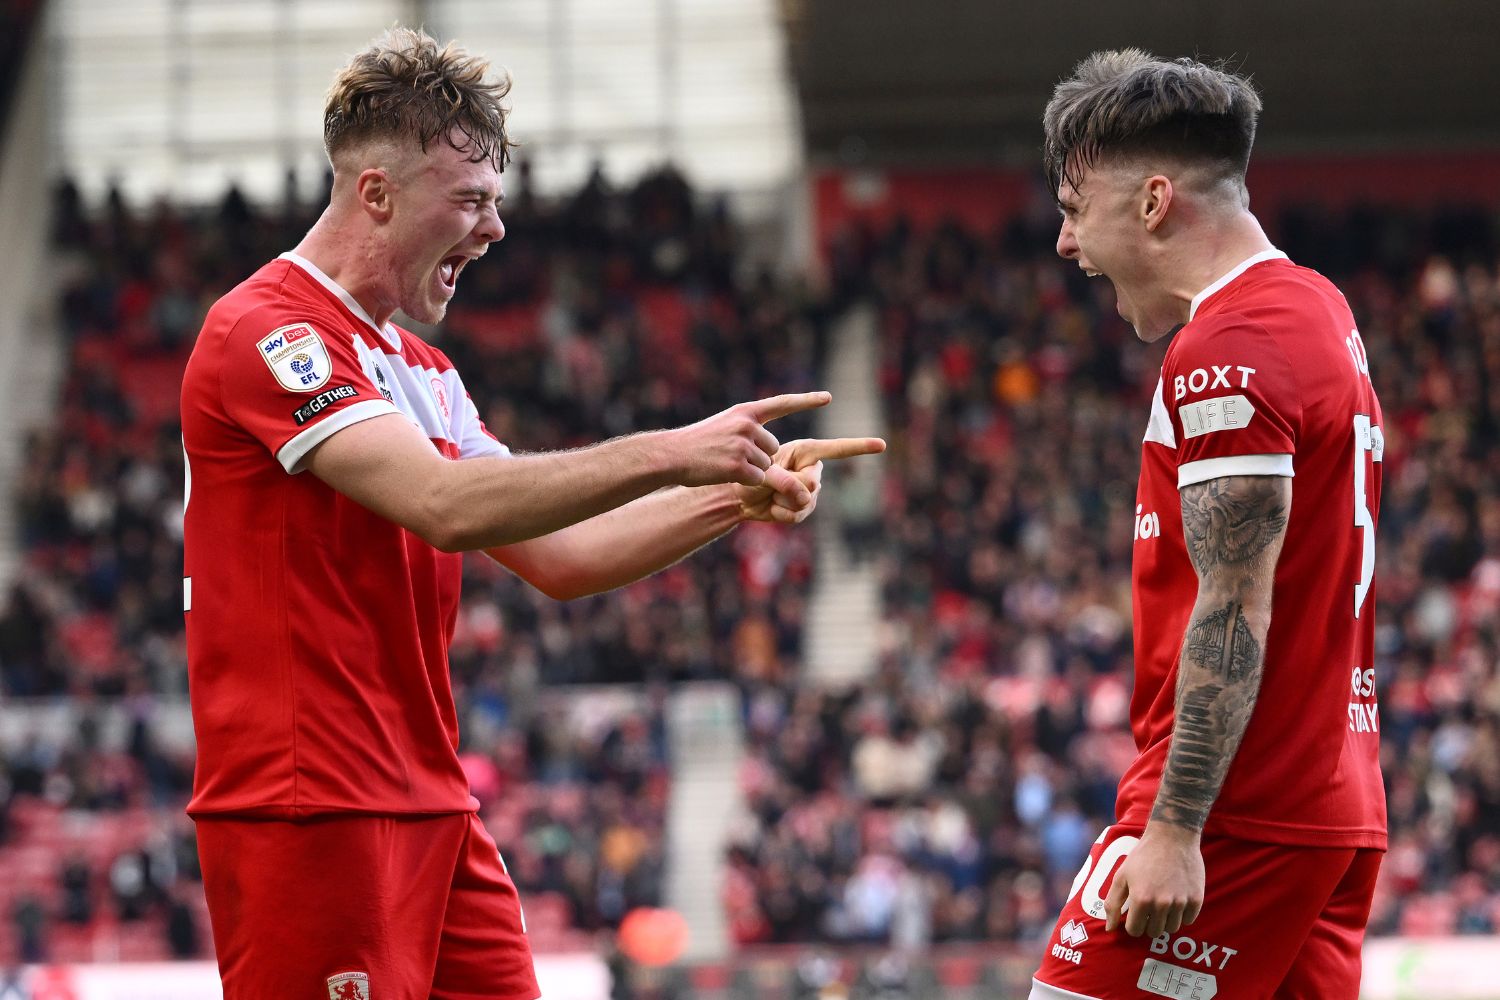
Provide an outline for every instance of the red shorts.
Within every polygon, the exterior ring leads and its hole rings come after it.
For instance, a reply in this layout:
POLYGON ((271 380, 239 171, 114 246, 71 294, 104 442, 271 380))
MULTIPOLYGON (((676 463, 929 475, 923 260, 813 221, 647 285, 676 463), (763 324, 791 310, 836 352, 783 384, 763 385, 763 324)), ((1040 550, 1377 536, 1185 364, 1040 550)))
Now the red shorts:
POLYGON ((402 818, 341 814, 301 821, 198 817, 198 845, 225 1000, 401 1000, 534 999, 540 996, 518 897, 495 844, 476 815, 463 814, 402 818))
POLYGON ((1205 903, 1195 923, 1156 938, 1128 937, 1122 925, 1110 934, 1104 930, 1104 905, 1114 874, 1143 831, 1115 826, 1101 834, 1073 885, 1035 979, 1031 1000, 1099 1000, 1156 995, 1183 1000, 1212 997, 1222 1000, 1356 1000, 1359 994, 1361 946, 1383 851, 1371 849, 1293 847, 1206 836, 1201 843, 1206 875, 1205 903))

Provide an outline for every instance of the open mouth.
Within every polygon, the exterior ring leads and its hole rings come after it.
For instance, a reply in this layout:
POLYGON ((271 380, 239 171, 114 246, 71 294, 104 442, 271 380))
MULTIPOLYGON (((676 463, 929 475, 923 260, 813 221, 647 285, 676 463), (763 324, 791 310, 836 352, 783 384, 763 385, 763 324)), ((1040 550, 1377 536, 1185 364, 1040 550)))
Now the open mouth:
POLYGON ((456 284, 459 273, 468 262, 470 258, 461 254, 454 254, 444 259, 439 265, 438 274, 441 284, 450 292, 456 288, 456 284))

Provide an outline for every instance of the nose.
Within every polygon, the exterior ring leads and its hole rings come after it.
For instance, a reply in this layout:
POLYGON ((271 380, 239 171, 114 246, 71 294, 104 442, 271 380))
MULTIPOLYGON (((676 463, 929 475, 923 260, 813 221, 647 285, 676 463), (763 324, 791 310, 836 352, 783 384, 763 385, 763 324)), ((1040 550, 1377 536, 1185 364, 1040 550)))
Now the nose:
POLYGON ((500 241, 504 238, 506 229, 499 215, 497 204, 491 203, 481 218, 474 231, 476 237, 483 240, 486 244, 500 241))
POLYGON ((1061 224, 1056 246, 1056 251, 1061 258, 1072 260, 1079 259, 1080 249, 1071 222, 1065 219, 1061 224))

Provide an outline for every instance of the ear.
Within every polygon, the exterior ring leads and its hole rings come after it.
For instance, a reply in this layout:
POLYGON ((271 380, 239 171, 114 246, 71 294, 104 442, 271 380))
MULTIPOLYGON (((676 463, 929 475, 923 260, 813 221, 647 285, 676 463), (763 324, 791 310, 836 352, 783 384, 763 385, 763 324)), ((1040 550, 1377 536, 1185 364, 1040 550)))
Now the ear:
POLYGON ((368 168, 361 172, 355 182, 356 201, 361 209, 376 222, 387 222, 393 213, 393 196, 398 187, 384 168, 368 168))
POLYGON ((1164 222, 1173 200, 1174 188, 1171 179, 1163 175, 1157 174, 1146 178, 1141 208, 1141 217, 1147 231, 1154 234, 1164 222))

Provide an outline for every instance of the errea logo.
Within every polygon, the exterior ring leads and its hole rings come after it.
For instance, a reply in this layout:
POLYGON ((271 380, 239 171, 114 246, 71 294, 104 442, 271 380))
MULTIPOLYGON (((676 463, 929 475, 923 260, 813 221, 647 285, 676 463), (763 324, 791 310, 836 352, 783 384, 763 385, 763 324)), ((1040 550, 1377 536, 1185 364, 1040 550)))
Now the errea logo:
POLYGON ((1069 919, 1058 931, 1059 943, 1053 945, 1051 951, 1052 956, 1060 960, 1069 962, 1075 965, 1081 965, 1083 954, 1077 947, 1088 940, 1088 934, 1082 923, 1074 919, 1069 919))
POLYGON ((1062 943, 1071 947, 1076 947, 1089 939, 1086 929, 1080 921, 1070 919, 1060 930, 1059 937, 1062 943))

